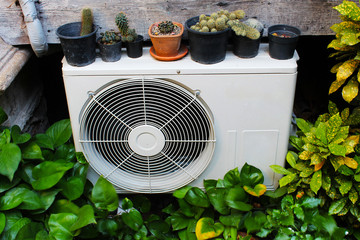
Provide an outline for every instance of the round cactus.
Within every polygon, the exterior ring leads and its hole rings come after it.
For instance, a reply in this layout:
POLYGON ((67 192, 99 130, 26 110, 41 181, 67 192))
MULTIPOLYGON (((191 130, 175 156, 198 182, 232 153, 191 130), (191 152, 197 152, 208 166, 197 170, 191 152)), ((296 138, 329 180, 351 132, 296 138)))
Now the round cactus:
POLYGON ((112 30, 108 30, 110 31, 105 31, 104 33, 100 33, 101 39, 100 37, 100 41, 102 44, 111 45, 120 41, 121 41, 121 36, 120 38, 119 34, 112 30))
POLYGON ((162 21, 162 22, 158 24, 158 28, 161 33, 164 34, 168 34, 173 32, 174 30, 175 25, 174 25, 172 21, 162 21))

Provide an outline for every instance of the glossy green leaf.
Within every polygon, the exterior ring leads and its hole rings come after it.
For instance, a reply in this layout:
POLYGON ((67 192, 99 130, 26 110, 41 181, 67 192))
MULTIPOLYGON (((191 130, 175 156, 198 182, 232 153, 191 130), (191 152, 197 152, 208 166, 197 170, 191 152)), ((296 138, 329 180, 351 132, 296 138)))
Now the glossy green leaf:
POLYGON ((211 188, 207 193, 210 202, 214 208, 215 210, 224 215, 225 215, 229 214, 230 210, 225 200, 224 196, 226 196, 228 192, 228 190, 223 188, 211 188))
POLYGON ((119 205, 119 201, 118 196, 115 189, 113 185, 104 178, 101 176, 97 181, 92 191, 91 195, 91 199, 95 206, 100 209, 111 211, 113 211, 117 209, 119 205))
POLYGON ((60 121, 59 121, 50 126, 46 131, 46 135, 47 135, 51 138, 53 143, 54 143, 54 148, 58 147, 58 146, 62 145, 67 142, 70 138, 72 134, 72 131, 70 121, 69 119, 65 119, 60 121))
POLYGON ((226 187, 232 187, 240 183, 241 182, 240 177, 240 173, 238 169, 238 167, 227 172, 224 177, 224 182, 226 187))
POLYGON ((60 213, 74 213, 76 216, 79 212, 80 208, 74 203, 68 200, 64 199, 61 199, 54 202, 50 209, 50 212, 55 214, 60 213))
POLYGON ((304 133, 305 133, 309 132, 312 126, 312 124, 303 119, 299 118, 297 118, 296 121, 296 123, 299 129, 304 133))
POLYGON ((73 167, 75 163, 60 161, 45 161, 34 167, 32 174, 33 178, 35 179, 32 183, 33 188, 37 190, 45 190, 50 188, 57 184, 67 171, 73 167))
POLYGON ((150 232, 156 237, 161 238, 159 239, 163 238, 164 234, 168 233, 170 231, 170 227, 168 223, 166 221, 160 220, 157 220, 149 222, 148 227, 150 232))
POLYGON ((42 134, 36 134, 34 137, 35 142, 42 148, 44 148, 54 150, 54 144, 53 140, 49 135, 41 133, 42 134))
POLYGON ((311 179, 310 183, 310 187, 312 191, 313 191, 316 195, 318 191, 321 187, 322 183, 322 173, 320 169, 319 171, 315 172, 314 173, 311 179))
POLYGON ((20 127, 16 125, 15 125, 11 127, 11 134, 12 140, 14 144, 21 144, 25 143, 31 139, 31 135, 28 133, 26 133, 22 134, 21 131, 20 127))
POLYGON ((125 212, 121 214, 121 218, 126 225, 135 231, 139 231, 143 224, 142 214, 137 210, 135 209, 132 209, 127 212, 125 212))
POLYGON ((114 219, 110 219, 104 218, 106 219, 99 219, 97 225, 97 227, 98 231, 105 235, 107 235, 107 234, 111 236, 117 236, 117 232, 119 228, 117 223, 114 219))
POLYGON ((74 224, 71 226, 70 231, 74 231, 82 228, 92 223, 96 223, 93 207, 90 205, 85 205, 80 208, 78 213, 77 215, 78 217, 74 224))
POLYGON ((238 227, 240 223, 243 219, 244 214, 238 213, 233 213, 230 215, 225 215, 227 216, 221 215, 219 218, 220 222, 225 226, 227 226, 238 227))
POLYGON ((41 223, 35 222, 31 222, 25 225, 21 228, 16 236, 15 240, 31 240, 36 239, 36 237, 37 233, 44 229, 44 227, 41 223))
POLYGON ((228 194, 225 197, 226 202, 229 207, 242 211, 248 211, 252 209, 252 205, 251 205, 247 203, 248 197, 245 191, 243 188, 237 187, 229 190, 228 194))
POLYGON ((0 210, 8 210, 13 209, 19 206, 24 200, 24 196, 27 191, 29 191, 28 189, 21 187, 15 187, 6 192, 5 195, 0 198, 0 210))
POLYGON ((6 223, 4 231, 0 239, 3 240, 15 240, 17 235, 22 228, 26 225, 30 223, 32 221, 28 218, 22 217, 18 218, 18 217, 13 218, 13 216, 7 215, 6 216, 6 223))
POLYGON ((256 211, 251 214, 247 215, 246 219, 245 217, 244 225, 249 233, 257 231, 259 231, 267 221, 266 215, 262 212, 260 211, 256 211))
POLYGON ((18 209, 27 210, 37 210, 45 208, 39 194, 37 192, 27 189, 28 190, 24 192, 23 197, 23 202, 19 205, 18 209))
POLYGON ((23 159, 39 159, 43 160, 45 158, 43 158, 41 149, 35 142, 31 142, 25 146, 22 150, 22 155, 23 159))
POLYGON ((21 160, 21 151, 19 147, 15 144, 11 143, 7 143, 2 146, 2 150, 0 153, 0 174, 1 174, 9 178, 10 182, 12 180, 21 160))
POLYGON ((206 192, 207 192, 211 189, 215 188, 217 184, 217 180, 211 179, 205 179, 204 181, 203 179, 203 184, 206 192))
POLYGON ((340 192, 343 196, 349 192, 352 187, 352 181, 342 181, 342 182, 339 187, 339 190, 340 192))
POLYGON ((298 155, 294 152, 292 151, 288 151, 287 156, 286 154, 286 159, 289 164, 291 167, 295 168, 296 163, 298 159, 298 155))
POLYGON ((283 177, 279 180, 279 183, 280 187, 283 187, 287 185, 292 182, 293 182, 293 181, 296 177, 298 175, 294 174, 291 174, 287 175, 283 177))
POLYGON ((0 234, 2 233, 5 228, 6 220, 6 215, 4 213, 0 212, 0 234))
POLYGON ((193 187, 189 185, 187 185, 183 187, 175 191, 174 190, 173 196, 176 198, 184 198, 189 190, 193 187))
POLYGON ((12 188, 18 184, 21 180, 20 178, 15 176, 11 182, 7 177, 0 175, 0 193, 4 192, 12 188))
POLYGON ((74 200, 77 199, 83 194, 85 185, 81 177, 75 176, 74 176, 67 179, 61 179, 57 185, 61 190, 63 195, 68 199, 70 200, 74 200))
POLYGON ((48 223, 50 231, 49 230, 49 235, 57 240, 72 240, 74 236, 74 233, 70 230, 72 225, 76 222, 78 218, 76 214, 70 213, 60 213, 56 214, 51 214, 48 223))
POLYGON ((342 156, 345 157, 346 153, 346 147, 342 145, 334 144, 329 144, 328 146, 331 153, 338 156, 342 156))
POLYGON ((260 169, 246 163, 245 163, 240 172, 240 180, 242 185, 245 186, 245 185, 248 186, 253 187, 257 185, 258 184, 262 184, 264 181, 264 177, 260 169))
POLYGON ((172 227, 173 230, 176 231, 181 230, 187 228, 187 227, 195 222, 196 224, 196 220, 192 218, 190 218, 178 213, 175 213, 169 217, 172 227))
POLYGON ((276 173, 286 175, 291 174, 293 173, 283 167, 278 165, 270 165, 270 168, 276 173))
POLYGON ((207 196, 201 189, 196 187, 192 187, 186 194, 184 199, 189 203, 194 206, 207 208, 208 207, 210 206, 210 202, 207 196))
POLYGON ((54 155, 54 159, 57 160, 62 159, 66 161, 73 161, 71 160, 75 159, 76 155, 75 149, 73 144, 64 144, 60 146, 56 149, 56 151, 54 155))

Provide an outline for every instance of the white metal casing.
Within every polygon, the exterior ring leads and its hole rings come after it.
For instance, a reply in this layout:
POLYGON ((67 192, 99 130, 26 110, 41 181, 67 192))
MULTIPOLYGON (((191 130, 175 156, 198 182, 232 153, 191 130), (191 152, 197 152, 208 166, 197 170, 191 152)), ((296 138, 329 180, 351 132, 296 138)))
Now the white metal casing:
MULTIPOLYGON (((166 78, 174 80, 194 90, 199 90, 201 97, 209 107, 213 115, 216 135, 216 146, 212 160, 204 172, 190 184, 201 188, 203 179, 221 179, 227 171, 237 167, 241 168, 245 163, 258 167, 263 173, 265 177, 265 184, 268 189, 276 189, 279 177, 268 166, 275 164, 284 165, 287 151, 297 73, 297 54, 290 60, 276 60, 269 57, 267 44, 261 44, 258 56, 250 59, 239 58, 228 51, 225 61, 215 64, 205 65, 192 61, 189 54, 181 60, 165 62, 156 60, 150 56, 149 49, 145 47, 143 56, 135 59, 128 58, 124 52, 119 62, 105 63, 99 57, 93 64, 83 67, 72 67, 63 60, 63 76, 76 151, 83 151, 79 142, 79 115, 83 106, 89 97, 88 92, 96 90, 116 79, 149 77, 154 78, 166 78)), ((90 180, 94 181, 97 175, 92 172, 89 176, 90 180)), ((117 188, 117 192, 126 192, 121 189, 117 188)))

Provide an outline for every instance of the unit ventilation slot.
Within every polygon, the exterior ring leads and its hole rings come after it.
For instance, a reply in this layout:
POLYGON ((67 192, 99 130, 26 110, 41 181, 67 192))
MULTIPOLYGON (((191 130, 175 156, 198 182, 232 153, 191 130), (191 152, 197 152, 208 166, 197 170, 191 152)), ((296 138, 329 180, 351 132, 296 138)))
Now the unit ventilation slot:
POLYGON ((215 146, 215 138, 213 122, 211 112, 197 93, 173 81, 162 79, 126 79, 115 81, 94 92, 90 92, 88 102, 84 105, 80 118, 80 141, 85 155, 91 166, 98 174, 102 175, 117 187, 135 192, 154 193, 171 191, 190 183, 202 173, 210 162, 215 146))

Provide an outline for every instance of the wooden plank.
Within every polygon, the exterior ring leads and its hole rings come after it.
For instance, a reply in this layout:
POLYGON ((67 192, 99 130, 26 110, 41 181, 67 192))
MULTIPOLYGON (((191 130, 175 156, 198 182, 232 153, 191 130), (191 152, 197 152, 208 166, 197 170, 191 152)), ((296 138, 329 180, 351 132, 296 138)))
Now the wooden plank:
MULTIPOLYGON (((101 27, 100 31, 117 28, 114 22, 115 17, 118 12, 123 11, 127 14, 131 26, 136 28, 137 32, 143 35, 148 39, 147 30, 152 22, 164 20, 172 20, 184 23, 189 18, 204 13, 209 13, 223 9, 230 10, 243 9, 246 13, 248 17, 256 17, 264 23, 266 27, 275 24, 287 24, 296 26, 300 28, 303 35, 331 35, 334 33, 330 30, 330 26, 340 21, 338 12, 332 8, 342 2, 342 0, 239 0, 129 0, 131 1, 117 0, 98 1, 94 0, 38 0, 36 4, 43 27, 49 43, 60 43, 56 35, 56 29, 63 24, 80 20, 80 11, 82 7, 87 6, 92 8, 94 13, 95 23, 101 27)), ((25 44, 29 43, 21 9, 18 4, 10 4, 15 0, 4 0, 0 2, 0 21, 7 24, 0 24, 0 36, 8 43, 14 45, 25 44)))

